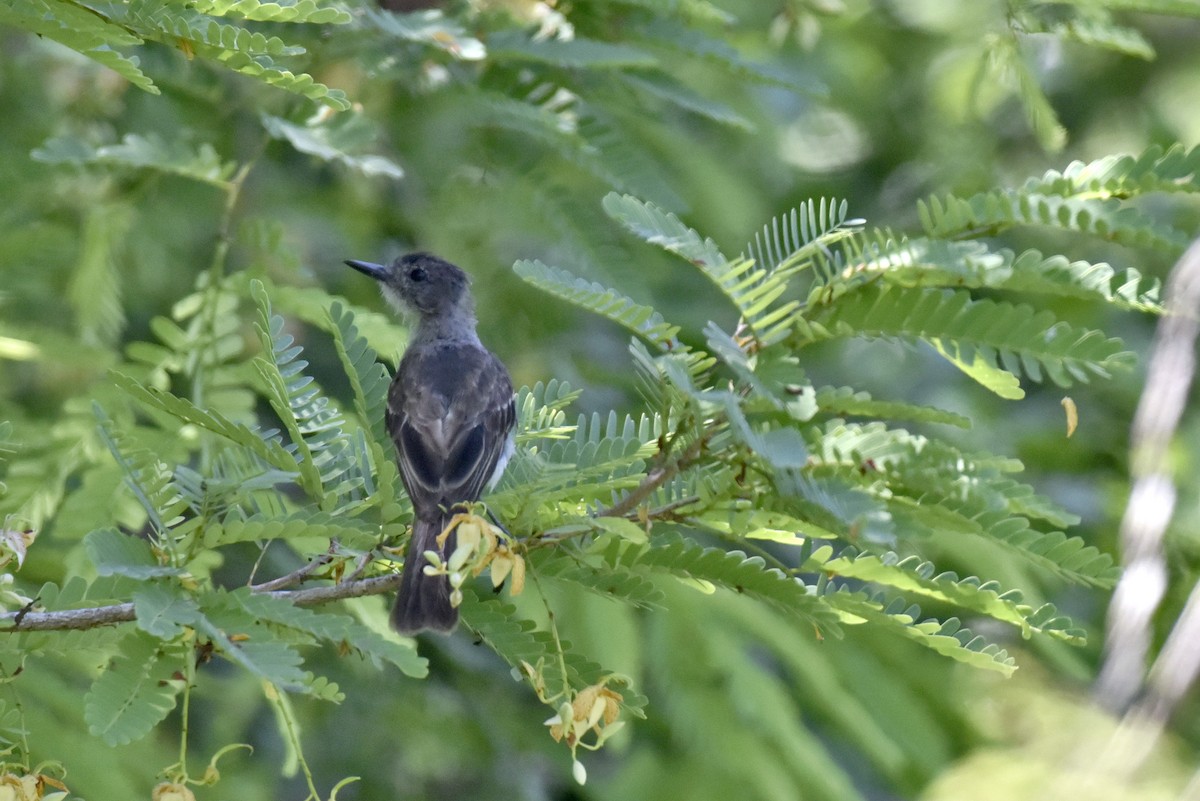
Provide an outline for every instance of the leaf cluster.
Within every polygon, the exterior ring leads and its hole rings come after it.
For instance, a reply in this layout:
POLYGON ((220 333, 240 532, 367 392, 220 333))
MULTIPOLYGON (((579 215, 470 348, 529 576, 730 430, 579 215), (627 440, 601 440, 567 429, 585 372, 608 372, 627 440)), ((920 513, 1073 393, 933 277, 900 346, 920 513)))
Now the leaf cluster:
MULTIPOLYGON (((1195 199, 1200 148, 1168 147, 1069 165, 1014 186, 936 195, 915 206, 913 231, 871 226, 842 198, 816 198, 745 232, 740 252, 712 224, 740 225, 736 199, 693 229, 716 165, 682 169, 714 130, 728 143, 760 124, 745 86, 820 99, 820 83, 747 56, 727 43, 733 20, 706 0, 581 2, 536 23, 482 2, 451 16, 315 2, 139 0, 94 4, 41 0, 0 6, 0 21, 80 52, 146 92, 182 96, 210 120, 145 133, 78 124, 40 135, 31 156, 79 195, 79 253, 64 294, 78 331, 0 329, 0 356, 58 369, 75 394, 52 422, 24 415, 0 426, 0 524, 45 532, 60 546, 32 566, 54 582, 15 582, 37 612, 130 606, 134 623, 86 630, 6 634, 0 666, 52 692, 60 665, 89 686, 81 705, 88 734, 114 744, 147 738, 196 693, 233 687, 238 674, 275 706, 281 739, 296 747, 288 697, 347 703, 348 656, 416 678, 429 670, 411 642, 386 633, 383 602, 315 610, 295 603, 294 587, 325 588, 396 572, 411 515, 383 424, 388 368, 407 333, 397 323, 298 278, 325 257, 323 242, 302 259, 270 202, 260 218, 242 210, 247 176, 264 174, 255 203, 276 183, 323 238, 328 216, 357 234, 490 251, 500 234, 529 228, 512 282, 589 312, 633 338, 624 364, 641 394, 635 407, 578 413, 579 391, 554 378, 518 390, 518 450, 488 506, 513 534, 530 576, 524 595, 492 597, 477 587, 464 593, 463 626, 525 685, 523 697, 559 709, 599 685, 618 693, 624 717, 669 715, 671 738, 719 728, 746 758, 754 789, 802 785, 820 798, 858 797, 809 726, 813 711, 892 782, 920 748, 879 721, 900 695, 951 705, 943 688, 916 687, 918 667, 868 676, 862 643, 922 667, 950 661, 1009 676, 1027 638, 1043 648, 1084 645, 1088 632, 1044 599, 1045 586, 1111 587, 1116 573, 1109 555, 1070 532, 1079 519, 1035 491, 1018 460, 980 450, 979 417, 864 388, 851 362, 832 384, 814 378, 822 349, 883 343, 938 359, 1001 399, 1107 379, 1133 362, 1123 342, 1098 328, 1091 311, 1161 312, 1160 284, 1140 257, 1173 258, 1193 231, 1186 217, 1161 214, 1163 205, 1195 199), (172 270, 168 312, 143 316, 126 307, 136 263, 160 277, 179 243, 155 244, 137 204, 161 176, 185 198, 193 185, 223 206, 212 262, 191 288, 172 270), (486 192, 505 217, 475 219, 452 202, 486 192), (356 178, 410 179, 401 206, 385 182, 337 183, 347 170, 356 178), (1140 269, 1102 261, 1096 253, 1137 253, 1140 269), (679 314, 702 283, 715 304, 679 314)), ((1015 3, 999 34, 983 41, 981 74, 1005 79, 1043 145, 1057 148, 1064 133, 1036 77, 1028 42, 1043 34, 1146 58, 1150 44, 1104 3, 1015 3)), ((437 644, 429 655, 491 680, 468 656, 437 644)), ((501 693, 489 685, 477 715, 494 727, 501 693)), ((519 707, 507 717, 511 731, 537 731, 536 716, 519 707)), ((494 308, 519 309, 531 296, 498 297, 494 308)), ((0 707, 0 736, 23 728, 0 707)), ((520 352, 520 314, 513 311, 511 351, 520 352)), ((1126 3, 1184 14, 1179 4, 1126 3)), ((895 718, 919 719, 919 704, 895 718)))

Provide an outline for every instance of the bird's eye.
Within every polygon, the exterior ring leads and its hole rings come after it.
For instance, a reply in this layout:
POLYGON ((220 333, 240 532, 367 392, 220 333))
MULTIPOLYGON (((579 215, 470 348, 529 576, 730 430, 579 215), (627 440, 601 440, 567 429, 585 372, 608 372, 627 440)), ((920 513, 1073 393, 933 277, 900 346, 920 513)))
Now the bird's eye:
POLYGON ((408 276, 412 281, 420 282, 425 280, 427 278, 427 274, 424 268, 420 267, 414 267, 409 271, 408 276))

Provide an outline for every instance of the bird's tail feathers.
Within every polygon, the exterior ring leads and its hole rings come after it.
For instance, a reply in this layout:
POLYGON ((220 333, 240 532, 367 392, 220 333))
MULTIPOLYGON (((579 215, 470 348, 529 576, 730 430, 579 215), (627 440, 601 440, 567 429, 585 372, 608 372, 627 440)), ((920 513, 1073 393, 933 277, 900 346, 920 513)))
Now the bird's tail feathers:
POLYGON ((414 522, 413 533, 405 559, 400 587, 391 613, 391 627, 401 634, 415 634, 423 630, 448 632, 454 629, 458 621, 458 610, 451 605, 448 576, 442 575, 426 575, 424 568, 430 564, 424 553, 431 550, 438 552, 444 562, 455 549, 456 537, 453 531, 442 548, 435 541, 447 522, 439 517, 431 520, 418 519, 414 522))

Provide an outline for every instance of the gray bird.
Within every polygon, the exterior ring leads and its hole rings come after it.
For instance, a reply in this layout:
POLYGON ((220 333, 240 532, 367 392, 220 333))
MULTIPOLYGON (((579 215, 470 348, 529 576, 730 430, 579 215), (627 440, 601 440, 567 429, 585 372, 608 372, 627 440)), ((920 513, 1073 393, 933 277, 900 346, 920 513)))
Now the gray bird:
POLYGON ((455 536, 451 535, 442 549, 435 543, 459 503, 475 501, 497 483, 514 449, 515 406, 511 378, 501 361, 481 344, 476 332, 476 318, 467 275, 458 267, 426 252, 402 256, 387 266, 349 259, 346 264, 379 281, 383 296, 416 326, 389 390, 385 421, 398 452, 398 462, 403 483, 414 507, 413 531, 403 567, 401 583, 391 616, 393 629, 409 635, 424 630, 451 632, 458 620, 458 610, 451 605, 448 578, 444 575, 425 575, 425 551, 438 551, 444 562, 455 550, 455 536))

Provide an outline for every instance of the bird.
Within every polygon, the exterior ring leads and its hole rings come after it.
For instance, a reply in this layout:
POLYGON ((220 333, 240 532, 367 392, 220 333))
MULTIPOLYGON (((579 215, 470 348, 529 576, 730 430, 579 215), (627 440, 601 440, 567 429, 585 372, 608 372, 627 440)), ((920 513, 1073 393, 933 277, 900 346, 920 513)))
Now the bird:
POLYGON ((511 379, 506 367, 479 339, 469 276, 457 266, 428 252, 405 254, 386 265, 347 259, 346 264, 378 281, 383 297, 410 322, 410 339, 388 391, 384 425, 396 447, 401 478, 414 510, 412 533, 404 561, 401 581, 389 620, 394 631, 411 635, 426 630, 449 634, 458 623, 458 610, 452 604, 448 576, 423 569, 430 564, 424 552, 436 551, 444 564, 455 549, 456 538, 453 531, 440 548, 436 541, 453 516, 455 505, 474 502, 496 485, 515 449, 516 410, 511 379))

